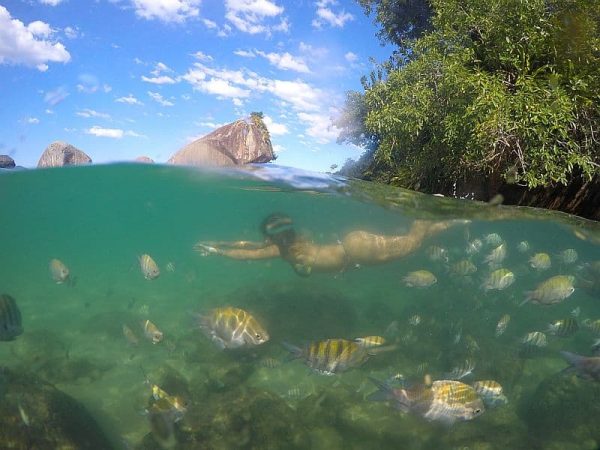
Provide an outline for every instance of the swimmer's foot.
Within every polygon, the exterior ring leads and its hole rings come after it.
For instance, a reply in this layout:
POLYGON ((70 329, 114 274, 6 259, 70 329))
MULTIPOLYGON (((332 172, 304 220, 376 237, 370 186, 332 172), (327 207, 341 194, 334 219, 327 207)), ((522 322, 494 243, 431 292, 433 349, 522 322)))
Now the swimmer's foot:
POLYGON ((461 225, 466 225, 472 222, 471 220, 465 219, 451 219, 453 220, 440 221, 436 222, 425 220, 416 220, 412 226, 412 230, 417 230, 423 232, 428 236, 430 236, 446 230, 454 226, 461 225))
POLYGON ((193 249, 198 252, 202 256, 208 256, 214 254, 219 254, 220 252, 218 249, 210 245, 200 242, 199 242, 194 245, 193 249))

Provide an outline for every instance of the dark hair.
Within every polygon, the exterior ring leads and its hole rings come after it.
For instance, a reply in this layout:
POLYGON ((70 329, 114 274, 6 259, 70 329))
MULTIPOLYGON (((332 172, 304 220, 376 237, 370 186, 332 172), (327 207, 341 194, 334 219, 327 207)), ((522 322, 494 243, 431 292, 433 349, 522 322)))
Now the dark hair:
POLYGON ((285 255, 290 245, 296 241, 297 235, 293 227, 293 221, 289 216, 279 213, 270 214, 261 224, 260 229, 266 239, 278 246, 283 255, 285 255))

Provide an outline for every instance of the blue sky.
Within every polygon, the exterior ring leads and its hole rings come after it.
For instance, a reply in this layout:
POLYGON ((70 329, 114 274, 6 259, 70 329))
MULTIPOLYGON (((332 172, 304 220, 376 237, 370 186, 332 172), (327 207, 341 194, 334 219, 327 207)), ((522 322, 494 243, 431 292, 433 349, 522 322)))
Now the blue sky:
POLYGON ((370 56, 379 61, 386 59, 391 50, 380 46, 373 23, 354 1, 332 0, 293 1, 273 0, 0 0, 0 154, 10 154, 20 166, 35 166, 44 148, 54 140, 64 140, 87 152, 96 163, 130 159, 145 154, 162 163, 182 146, 220 126, 255 111, 264 112, 279 164, 320 171, 360 155, 361 149, 334 143, 338 132, 330 123, 343 104, 345 90, 360 90, 360 76, 371 71, 370 56))

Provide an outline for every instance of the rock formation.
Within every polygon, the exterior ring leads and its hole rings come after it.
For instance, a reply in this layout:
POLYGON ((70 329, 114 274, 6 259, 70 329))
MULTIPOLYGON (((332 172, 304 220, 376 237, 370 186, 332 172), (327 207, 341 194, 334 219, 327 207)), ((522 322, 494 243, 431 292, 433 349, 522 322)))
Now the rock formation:
POLYGON ((57 141, 49 145, 45 150, 41 156, 37 167, 53 167, 69 165, 78 165, 91 163, 92 161, 90 157, 82 151, 71 145, 65 142, 57 141))
POLYGON ((251 163, 264 163, 275 159, 269 133, 262 119, 262 114, 253 112, 249 118, 238 120, 230 124, 220 127, 209 134, 187 145, 173 155, 167 162, 172 164, 222 166, 230 166, 251 163))
POLYGON ((10 156, 6 155, 0 155, 0 168, 4 168, 6 169, 13 168, 15 167, 15 163, 13 159, 10 156))
POLYGON ((150 164, 154 163, 154 160, 151 158, 147 156, 139 156, 133 161, 141 163, 146 163, 150 164))

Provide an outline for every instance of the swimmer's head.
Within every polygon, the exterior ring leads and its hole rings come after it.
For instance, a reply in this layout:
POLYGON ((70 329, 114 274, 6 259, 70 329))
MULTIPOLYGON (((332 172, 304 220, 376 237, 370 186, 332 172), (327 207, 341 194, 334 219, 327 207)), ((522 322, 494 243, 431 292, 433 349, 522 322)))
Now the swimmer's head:
POLYGON ((293 228, 293 221, 289 216, 279 213, 275 213, 268 216, 261 224, 261 231, 267 240, 268 240, 279 246, 287 247, 295 240, 296 234, 293 228))

